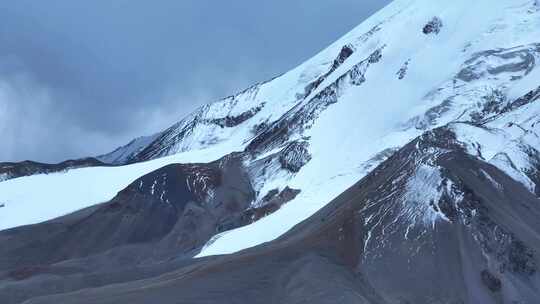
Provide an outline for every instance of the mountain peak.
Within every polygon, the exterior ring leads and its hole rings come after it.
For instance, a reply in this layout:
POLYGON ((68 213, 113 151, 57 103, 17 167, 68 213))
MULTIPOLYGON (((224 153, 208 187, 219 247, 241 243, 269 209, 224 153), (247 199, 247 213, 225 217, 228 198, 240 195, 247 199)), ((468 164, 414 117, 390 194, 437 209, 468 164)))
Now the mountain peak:
MULTIPOLYGON (((99 164, 58 173, 17 178, 0 183, 0 229, 0 238, 11 244, 4 251, 7 261, 17 260, 25 249, 32 254, 11 269, 8 261, 2 269, 31 277, 68 272, 70 278, 80 278, 53 297, 46 286, 23 280, 15 285, 19 301, 29 286, 36 287, 37 303, 108 302, 216 302, 215 294, 224 295, 233 302, 294 303, 305 301, 320 303, 416 303, 533 303, 538 297, 540 147, 538 124, 540 117, 540 11, 536 0, 468 1, 396 0, 314 57, 283 75, 202 107, 169 128, 153 136, 138 139, 98 159, 110 165, 99 164), (107 235, 85 243, 88 253, 67 250, 57 257, 49 246, 34 243, 33 234, 43 239, 74 240, 73 236, 107 235), (116 270, 120 278, 112 283, 104 266, 113 260, 126 263, 116 270), (88 265, 99 265, 95 273, 82 271, 88 265), (92 274, 100 279, 90 285, 85 279, 92 274), (78 225, 85 220, 95 220, 93 225, 78 225), (37 201, 48 201, 47 207, 36 206, 37 201), (116 289, 106 285, 122 282, 116 289), (42 248, 35 255, 32 246, 42 248), (42 263, 48 267, 31 268, 42 263), (247 289, 254 297, 244 296, 247 289)), ((47 278, 53 285, 63 279, 47 278)))

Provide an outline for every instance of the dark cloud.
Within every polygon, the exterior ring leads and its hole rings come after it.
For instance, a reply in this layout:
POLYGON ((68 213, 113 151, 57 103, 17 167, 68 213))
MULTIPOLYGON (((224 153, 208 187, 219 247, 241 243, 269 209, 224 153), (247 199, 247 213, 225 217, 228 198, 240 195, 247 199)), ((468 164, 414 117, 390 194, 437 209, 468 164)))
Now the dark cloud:
POLYGON ((158 1, 104 0, 85 1, 73 0, 19 0, 0 2, 0 161, 29 159, 55 161, 106 152, 135 136, 152 133, 173 123, 200 104, 209 102, 286 71, 308 58, 351 29, 389 1, 371 0, 278 0, 268 1, 164 0, 158 1))

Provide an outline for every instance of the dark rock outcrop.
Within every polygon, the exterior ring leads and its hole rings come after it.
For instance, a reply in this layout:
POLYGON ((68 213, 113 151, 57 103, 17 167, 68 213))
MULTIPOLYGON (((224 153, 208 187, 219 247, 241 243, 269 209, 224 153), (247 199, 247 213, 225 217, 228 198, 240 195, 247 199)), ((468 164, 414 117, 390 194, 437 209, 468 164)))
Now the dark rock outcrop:
POLYGON ((254 108, 242 113, 238 115, 229 115, 223 118, 209 120, 205 120, 204 122, 218 125, 223 128, 229 128, 237 126, 241 124, 256 115, 265 105, 263 102, 262 104, 254 108))
POLYGON ((342 47, 342 48, 336 59, 334 61, 331 68, 331 72, 335 71, 342 64, 354 53, 354 47, 351 45, 346 45, 342 47))
POLYGON ((354 53, 354 47, 351 45, 344 45, 337 56, 334 61, 328 72, 323 75, 319 77, 314 81, 307 85, 304 90, 304 95, 300 98, 304 98, 309 95, 316 89, 334 72, 354 53))
POLYGON ((436 35, 439 34, 443 26, 443 24, 442 20, 438 17, 433 17, 424 27, 422 31, 423 31, 423 33, 427 35, 434 34, 436 35))
POLYGON ((70 160, 55 164, 48 164, 30 161, 26 161, 15 163, 0 163, 0 181, 26 176, 38 174, 47 174, 66 171, 66 170, 89 167, 102 166, 110 166, 94 158, 83 158, 85 159, 70 160))
POLYGON ((299 172, 301 168, 311 160, 311 156, 308 150, 309 143, 307 142, 296 141, 289 144, 284 150, 280 152, 279 161, 282 168, 294 173, 299 172))
POLYGON ((280 192, 280 191, 276 189, 268 193, 256 207, 252 207, 239 214, 228 217, 225 220, 221 221, 217 229, 219 233, 221 232, 233 229, 237 227, 248 225, 257 221, 264 217, 269 215, 279 210, 282 206, 291 201, 302 191, 287 187, 280 192))
POLYGON ((502 286, 502 282, 487 270, 483 270, 481 273, 482 282, 493 292, 497 292, 501 290, 502 286))
POLYGON ((529 74, 533 70, 536 65, 536 60, 535 55, 540 54, 540 43, 512 48, 489 50, 476 53, 470 59, 465 62, 465 67, 457 74, 457 79, 465 82, 469 82, 480 79, 487 75, 500 75, 504 73, 508 74, 511 80, 518 80, 529 74), (493 61, 496 64, 486 64, 493 61))
POLYGON ((401 80, 405 78, 407 74, 409 68, 410 60, 407 60, 399 70, 396 74, 397 75, 399 80, 401 80))

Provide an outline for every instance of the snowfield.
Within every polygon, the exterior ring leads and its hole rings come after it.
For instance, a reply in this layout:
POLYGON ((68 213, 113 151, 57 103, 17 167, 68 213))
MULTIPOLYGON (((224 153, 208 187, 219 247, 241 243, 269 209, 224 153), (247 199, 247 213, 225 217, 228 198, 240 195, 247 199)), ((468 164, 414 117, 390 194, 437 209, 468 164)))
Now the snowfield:
MULTIPOLYGON (((508 75, 454 85, 455 76, 473 54, 487 49, 508 48, 540 41, 540 15, 527 13, 532 1, 454 1, 450 2, 430 1, 396 1, 340 40, 337 45, 352 43, 379 23, 381 28, 367 43, 356 45, 357 51, 335 73, 345 71, 379 46, 385 45, 381 63, 372 65, 362 86, 349 88, 340 98, 339 102, 329 107, 319 118, 307 133, 310 138, 310 151, 314 157, 291 181, 285 181, 290 187, 303 190, 300 195, 277 212, 249 226, 226 232, 213 240, 198 256, 232 253, 255 245, 273 240, 310 216, 369 172, 361 169, 365 165, 380 152, 390 148, 401 147, 425 131, 406 124, 413 118, 444 102, 448 83, 452 89, 449 95, 470 95, 457 102, 427 128, 432 128, 463 119, 463 112, 472 112, 478 100, 491 88, 504 87, 508 92, 507 99, 512 100, 525 94, 531 89, 540 85, 540 79, 537 69, 519 81, 508 81, 508 75), (433 37, 421 34, 421 27, 434 16, 440 16, 444 25, 439 35, 433 37), (410 62, 406 77, 400 81, 395 74, 405 62, 410 62), (500 28, 493 29, 492 23, 500 24, 500 28), (476 16, 481 10, 484 18, 476 16)), ((502 136, 493 139, 497 144, 490 153, 494 155, 504 150, 507 144, 502 136)))

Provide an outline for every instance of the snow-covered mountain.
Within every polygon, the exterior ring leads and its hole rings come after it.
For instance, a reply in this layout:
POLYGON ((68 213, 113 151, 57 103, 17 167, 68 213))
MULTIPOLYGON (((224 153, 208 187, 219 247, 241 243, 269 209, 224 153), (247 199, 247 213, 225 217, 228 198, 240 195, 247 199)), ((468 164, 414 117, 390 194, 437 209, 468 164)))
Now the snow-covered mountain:
POLYGON ((103 163, 56 173, 20 177, 0 182, 0 230, 0 239, 9 245, 1 251, 0 271, 6 272, 0 291, 12 303, 53 292, 34 278, 63 286, 53 293, 75 291, 87 287, 102 287, 77 293, 35 299, 37 303, 87 303, 140 302, 149 299, 165 303, 205 303, 216 301, 215 294, 230 294, 232 303, 296 303, 301 300, 314 303, 533 303, 540 297, 540 276, 537 270, 540 248, 540 141, 537 130, 540 119, 540 6, 532 0, 464 1, 396 0, 326 49, 288 73, 201 108, 163 132, 136 140, 108 154, 96 158, 103 163), (246 285, 260 298, 236 297, 235 290, 246 285), (212 284, 225 278, 228 270, 237 276, 229 284, 212 284), (335 283, 324 285, 326 275, 339 278, 335 283), (121 265, 110 279, 110 263, 121 265), (73 280, 65 285, 59 272, 73 280), (115 289, 101 286, 123 282, 115 289), (98 279, 89 283, 88 275, 98 279))

